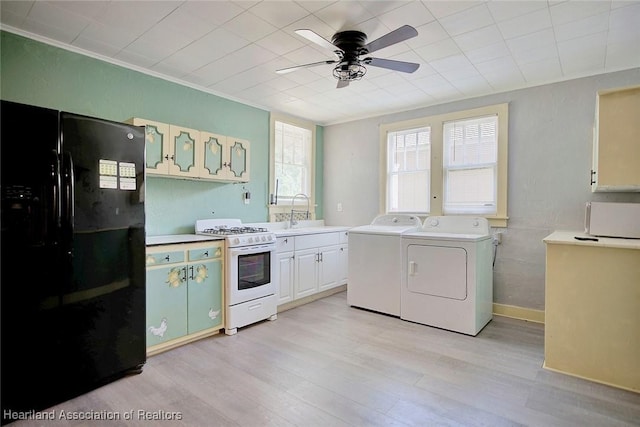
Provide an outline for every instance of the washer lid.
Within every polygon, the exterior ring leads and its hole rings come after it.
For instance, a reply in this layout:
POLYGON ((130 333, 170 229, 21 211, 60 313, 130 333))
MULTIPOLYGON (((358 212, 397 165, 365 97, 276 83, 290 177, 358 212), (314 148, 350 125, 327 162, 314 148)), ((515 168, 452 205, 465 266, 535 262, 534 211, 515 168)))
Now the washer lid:
POLYGON ((349 235, 356 234, 368 234, 391 235, 401 235, 406 232, 412 232, 420 230, 420 226, 395 226, 373 225, 366 225, 349 229, 349 235))
POLYGON ((383 214, 385 215, 380 215, 375 218, 370 225, 380 226, 401 227, 421 227, 422 223, 418 217, 414 215, 406 214, 383 214))

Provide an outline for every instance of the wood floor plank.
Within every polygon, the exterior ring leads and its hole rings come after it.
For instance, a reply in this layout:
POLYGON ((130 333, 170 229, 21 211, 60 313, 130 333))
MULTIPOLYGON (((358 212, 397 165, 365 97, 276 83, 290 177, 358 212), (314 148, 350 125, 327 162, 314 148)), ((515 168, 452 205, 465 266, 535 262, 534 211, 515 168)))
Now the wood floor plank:
POLYGON ((298 426, 338 427, 347 426, 518 426, 565 427, 640 426, 640 394, 545 370, 542 366, 544 355, 544 325, 496 316, 475 338, 347 306, 346 291, 279 314, 278 320, 261 322, 240 329, 235 336, 217 335, 150 357, 142 374, 124 378, 48 410, 71 413, 107 412, 122 415, 132 410, 143 414, 178 413, 181 418, 156 423, 134 416, 132 420, 96 421, 59 419, 45 423, 34 420, 17 421, 10 426, 95 426, 122 427, 156 425, 179 426, 279 427, 298 426))

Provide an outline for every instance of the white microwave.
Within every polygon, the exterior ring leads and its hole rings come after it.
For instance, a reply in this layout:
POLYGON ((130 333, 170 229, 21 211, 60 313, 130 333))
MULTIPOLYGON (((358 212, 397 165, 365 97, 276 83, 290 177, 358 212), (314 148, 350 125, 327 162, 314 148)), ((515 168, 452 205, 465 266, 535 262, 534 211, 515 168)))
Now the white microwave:
POLYGON ((590 235, 604 237, 631 238, 636 238, 640 239, 640 203, 595 202, 586 202, 585 227, 585 233, 590 235))

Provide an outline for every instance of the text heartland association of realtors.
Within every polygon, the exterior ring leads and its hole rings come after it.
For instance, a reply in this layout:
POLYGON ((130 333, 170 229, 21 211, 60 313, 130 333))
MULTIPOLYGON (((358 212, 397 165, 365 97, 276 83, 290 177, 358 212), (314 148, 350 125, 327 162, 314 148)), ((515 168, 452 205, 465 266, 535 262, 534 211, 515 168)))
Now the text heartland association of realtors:
POLYGON ((181 412, 167 411, 160 410, 156 411, 148 411, 140 409, 121 412, 104 410, 100 411, 75 411, 53 410, 36 412, 35 410, 27 411, 13 411, 4 409, 3 412, 3 419, 20 420, 140 420, 145 421, 164 420, 183 420, 183 415, 181 412))

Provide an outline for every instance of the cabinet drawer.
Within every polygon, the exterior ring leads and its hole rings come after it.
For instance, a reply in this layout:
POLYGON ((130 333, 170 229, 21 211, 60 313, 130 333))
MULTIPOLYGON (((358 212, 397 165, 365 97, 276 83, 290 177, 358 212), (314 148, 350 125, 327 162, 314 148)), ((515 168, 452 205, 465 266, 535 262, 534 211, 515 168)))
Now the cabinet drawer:
POLYGON ((276 239, 276 252, 286 252, 293 251, 294 249, 294 237, 280 237, 276 239))
POLYGON ((210 247, 194 249, 188 251, 188 255, 189 261, 196 261, 200 260, 209 259, 219 258, 222 254, 222 248, 218 246, 218 247, 212 246, 214 247, 210 247))
POLYGON ((170 251, 166 252, 159 252, 148 254, 146 256, 146 265, 148 266, 168 264, 176 263, 185 261, 184 251, 170 251))
POLYGON ((295 236, 295 251, 325 246, 336 245, 340 242, 340 232, 333 232, 331 233, 325 233, 313 234, 307 235, 295 236))
POLYGON ((347 244, 348 242, 348 231, 343 231, 339 233, 340 235, 340 239, 339 243, 342 244, 347 244))

